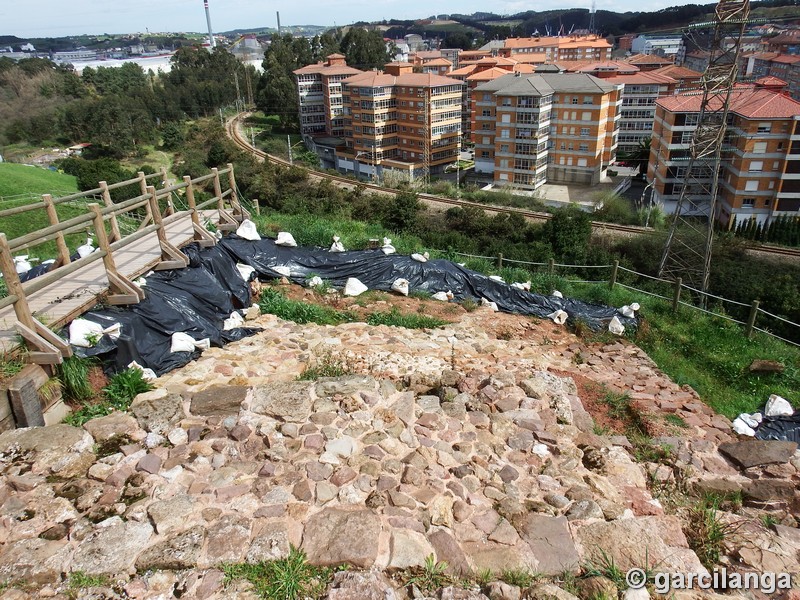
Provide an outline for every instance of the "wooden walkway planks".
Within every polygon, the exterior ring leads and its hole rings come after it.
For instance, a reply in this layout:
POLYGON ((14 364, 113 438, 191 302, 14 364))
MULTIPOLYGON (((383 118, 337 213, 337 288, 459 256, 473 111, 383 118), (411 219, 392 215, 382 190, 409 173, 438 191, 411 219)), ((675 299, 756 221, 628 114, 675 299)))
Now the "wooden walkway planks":
MULTIPOLYGON (((78 270, 72 274, 28 296, 28 301, 32 312, 50 327, 58 327, 73 319, 92 307, 97 301, 98 296, 107 290, 108 282, 102 260, 99 260, 78 270)), ((134 280, 154 267, 160 261, 161 253, 156 232, 152 232, 136 242, 114 252, 113 256, 118 272, 134 280)), ((19 344, 14 324, 16 320, 13 305, 0 309, 0 354, 9 351, 19 344)), ((185 211, 183 218, 177 218, 164 226, 167 237, 172 244, 179 247, 193 240, 193 229, 189 211, 185 211)), ((202 217, 217 213, 215 211, 202 211, 202 217)))

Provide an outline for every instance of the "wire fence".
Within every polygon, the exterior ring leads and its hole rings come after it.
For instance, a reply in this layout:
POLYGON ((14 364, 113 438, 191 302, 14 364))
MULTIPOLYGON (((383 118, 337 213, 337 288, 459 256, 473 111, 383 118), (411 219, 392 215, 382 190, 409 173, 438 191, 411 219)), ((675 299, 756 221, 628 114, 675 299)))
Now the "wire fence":
POLYGON ((474 255, 460 252, 450 253, 463 258, 492 261, 498 269, 507 265, 535 267, 535 273, 541 270, 552 276, 564 276, 563 271, 594 269, 608 269, 608 278, 600 280, 568 279, 569 283, 584 284, 605 285, 612 289, 617 286, 630 291, 643 294, 670 303, 673 311, 677 310, 679 306, 698 311, 742 326, 744 334, 749 338, 757 331, 791 345, 800 347, 800 324, 760 308, 760 300, 754 300, 749 304, 699 290, 684 284, 680 278, 676 280, 668 280, 620 266, 618 261, 605 265, 576 265, 557 263, 551 259, 546 262, 537 262, 506 259, 502 255, 494 256, 474 255), (651 282, 657 289, 644 289, 635 285, 633 281, 619 281, 619 275, 625 273, 628 279, 639 279, 651 282), (740 319, 730 315, 724 308, 728 305, 732 306, 732 311, 747 315, 746 319, 740 319), (777 329, 784 335, 779 335, 772 330, 777 329), (703 306, 711 306, 716 308, 703 308, 703 306), (768 325, 765 321, 770 321, 772 326, 768 325), (672 294, 666 295, 667 290, 672 294))

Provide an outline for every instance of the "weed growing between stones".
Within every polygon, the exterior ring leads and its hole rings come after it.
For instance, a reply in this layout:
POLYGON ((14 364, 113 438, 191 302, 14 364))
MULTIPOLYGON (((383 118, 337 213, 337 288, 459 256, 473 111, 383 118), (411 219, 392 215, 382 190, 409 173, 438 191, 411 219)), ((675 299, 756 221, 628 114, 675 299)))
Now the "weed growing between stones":
POLYGON ((70 574, 67 586, 68 594, 70 598, 75 598, 81 590, 93 587, 103 587, 109 585, 110 581, 107 577, 102 575, 96 576, 89 575, 81 571, 75 571, 70 574))
POLYGON ((353 316, 347 312, 339 311, 328 307, 291 300, 274 287, 269 287, 262 290, 259 302, 259 306, 262 313, 273 314, 282 319, 301 324, 314 323, 322 325, 336 325, 347 322, 353 321, 353 316))
POLYGON ((447 322, 436 318, 418 314, 402 314, 394 307, 390 312, 378 312, 371 314, 368 318, 367 323, 372 326, 383 325, 401 327, 411 329, 424 329, 440 327, 448 323, 447 322))
POLYGON ((128 369, 113 376, 108 384, 103 390, 104 398, 98 402, 87 404, 67 417, 64 422, 72 426, 80 427, 89 420, 106 415, 115 410, 122 411, 128 410, 132 401, 138 394, 143 393, 152 389, 152 385, 145 380, 141 369, 128 369))
POLYGON ((253 564, 241 563, 223 565, 222 569, 225 576, 225 584, 227 585, 236 580, 245 580, 250 582, 259 596, 267 600, 298 600, 302 598, 319 598, 325 591, 335 572, 344 568, 315 567, 307 561, 306 553, 292 546, 287 557, 273 561, 253 564))
POLYGON ((679 428, 684 429, 688 427, 686 423, 683 418, 676 414, 672 413, 667 413, 669 414, 664 415, 664 420, 669 424, 679 428))
POLYGON ((719 562, 722 552, 724 542, 731 528, 720 520, 717 514, 720 504, 718 498, 705 496, 699 504, 689 509, 688 514, 688 526, 684 529, 689 546, 697 555, 702 564, 709 570, 713 569, 719 562))
POLYGON ((541 575, 525 569, 507 569, 500 572, 499 579, 503 582, 523 588, 529 587, 542 578, 541 575))
POLYGON ((437 562, 434 555, 430 554, 425 559, 424 566, 409 569, 410 576, 406 581, 407 585, 416 587, 423 592, 434 593, 439 589, 453 582, 452 578, 446 573, 448 567, 448 563, 444 561, 437 562))
POLYGON ((353 372, 347 363, 340 357, 334 355, 329 349, 317 359, 316 365, 307 367, 297 378, 297 380, 316 380, 323 377, 339 377, 350 374, 353 372))

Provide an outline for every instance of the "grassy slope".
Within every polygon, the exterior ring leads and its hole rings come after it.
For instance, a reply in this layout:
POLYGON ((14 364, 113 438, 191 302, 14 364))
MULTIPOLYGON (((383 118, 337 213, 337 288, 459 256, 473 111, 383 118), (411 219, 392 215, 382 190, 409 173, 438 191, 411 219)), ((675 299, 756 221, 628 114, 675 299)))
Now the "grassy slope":
POLYGON ((76 180, 74 176, 67 175, 42 168, 10 163, 0 163, 0 199, 17 196, 24 194, 32 194, 37 195, 47 193, 57 196, 77 192, 76 180))
MULTIPOLYGON (((0 209, 6 209, 24 205, 35 201, 40 194, 49 193, 56 197, 67 195, 77 192, 75 177, 36 167, 7 163, 0 163, 0 197, 13 197, 9 200, 0 200, 0 209)), ((10 240, 25 234, 51 225, 43 209, 0 218, 0 229, 10 240)), ((14 254, 29 254, 43 259, 55 257, 56 245, 54 240, 28 250, 22 251, 14 254)), ((59 218, 63 220, 85 213, 85 209, 78 205, 63 204, 57 207, 59 218)), ((67 235, 67 243, 72 251, 85 240, 85 234, 67 235)))
MULTIPOLYGON (((732 418, 743 412, 754 412, 761 409, 771 393, 781 395, 796 406, 800 404, 800 350, 759 333, 748 341, 739 326, 719 317, 707 316, 697 310, 681 307, 677 315, 673 314, 668 302, 618 287, 612 291, 605 285, 584 285, 544 274, 532 275, 518 268, 497 270, 491 262, 479 259, 465 260, 468 267, 490 274, 499 274, 507 281, 522 281, 533 278, 533 291, 549 294, 552 289, 558 289, 568 296, 615 306, 638 302, 642 307, 640 314, 644 319, 638 332, 629 332, 628 338, 645 350, 661 369, 680 385, 688 384, 698 392, 703 400, 718 412, 732 418), (749 373, 748 367, 754 359, 777 360, 786 366, 783 374, 756 375, 749 373)), ((286 215, 275 213, 263 214, 257 219, 259 230, 273 237, 280 231, 290 231, 300 245, 330 246, 332 235, 339 235, 346 249, 363 249, 370 238, 391 237, 400 255, 426 250, 415 236, 391 234, 380 226, 329 217, 322 218, 306 215, 286 215)), ((433 258, 443 257, 440 253, 428 248, 433 258)))

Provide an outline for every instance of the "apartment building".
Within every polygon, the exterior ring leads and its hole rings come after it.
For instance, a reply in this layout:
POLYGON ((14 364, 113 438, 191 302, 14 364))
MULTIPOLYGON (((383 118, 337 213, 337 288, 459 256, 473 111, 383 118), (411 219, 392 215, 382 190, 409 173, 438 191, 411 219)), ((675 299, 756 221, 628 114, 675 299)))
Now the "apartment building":
POLYGON ((648 55, 657 55, 671 57, 678 63, 682 62, 686 50, 682 35, 678 34, 659 35, 647 34, 641 34, 632 41, 631 46, 631 52, 648 55))
POLYGON ((393 169, 405 172, 411 177, 440 172, 457 159, 461 140, 461 118, 463 82, 434 74, 414 73, 412 64, 390 63, 384 71, 370 71, 351 76, 341 82, 345 115, 344 135, 346 148, 337 151, 338 162, 341 169, 379 177, 384 169, 393 169))
POLYGON ((641 71, 650 71, 665 67, 674 64, 673 60, 671 58, 660 56, 653 54, 636 54, 625 59, 626 63, 636 66, 641 71))
MULTIPOLYGON (((754 84, 737 86, 732 93, 724 158, 720 166, 719 193, 715 218, 723 224, 731 225, 733 220, 755 219, 763 224, 780 215, 800 216, 800 103, 788 97, 774 80, 768 79, 754 84)), ((662 205, 667 213, 674 212, 686 181, 691 139, 698 123, 701 100, 701 95, 687 93, 658 99, 647 180, 654 182, 654 200, 662 205)), ((701 190, 687 189, 691 203, 687 209, 688 214, 708 214, 711 199, 701 194, 701 190)), ((693 178, 705 175, 710 182, 711 170, 700 164, 693 178)))
POLYGON ((344 113, 341 81, 362 71, 348 66, 344 55, 333 54, 326 57, 326 61, 304 67, 294 71, 297 83, 300 117, 301 134, 341 136, 344 134, 344 113))
POLYGON ((636 151, 640 144, 651 137, 656 113, 656 102, 659 98, 673 94, 678 83, 670 77, 652 71, 612 77, 604 79, 609 83, 622 86, 621 96, 622 100, 621 104, 617 153, 622 154, 636 151))
POLYGON ((491 174, 497 185, 511 185, 524 189, 535 189, 547 182, 574 183, 593 185, 599 182, 605 170, 616 154, 621 87, 586 74, 570 73, 543 73, 526 75, 513 72, 477 86, 472 93, 472 129, 475 146, 475 172, 491 174))
POLYGON ((701 72, 695 71, 684 66, 674 65, 668 65, 649 72, 658 75, 668 76, 676 81, 675 91, 682 91, 692 89, 696 89, 700 87, 703 74, 701 72))
POLYGON ((545 61, 572 60, 607 60, 611 59, 612 48, 610 43, 604 38, 593 35, 585 36, 569 36, 559 37, 555 36, 523 38, 509 38, 505 40, 503 47, 499 49, 499 55, 512 58, 516 55, 533 54, 544 54, 545 61))
POLYGON ((754 78, 773 77, 786 81, 788 94, 796 100, 800 100, 800 56, 776 53, 758 53, 748 57, 745 74, 754 78))

